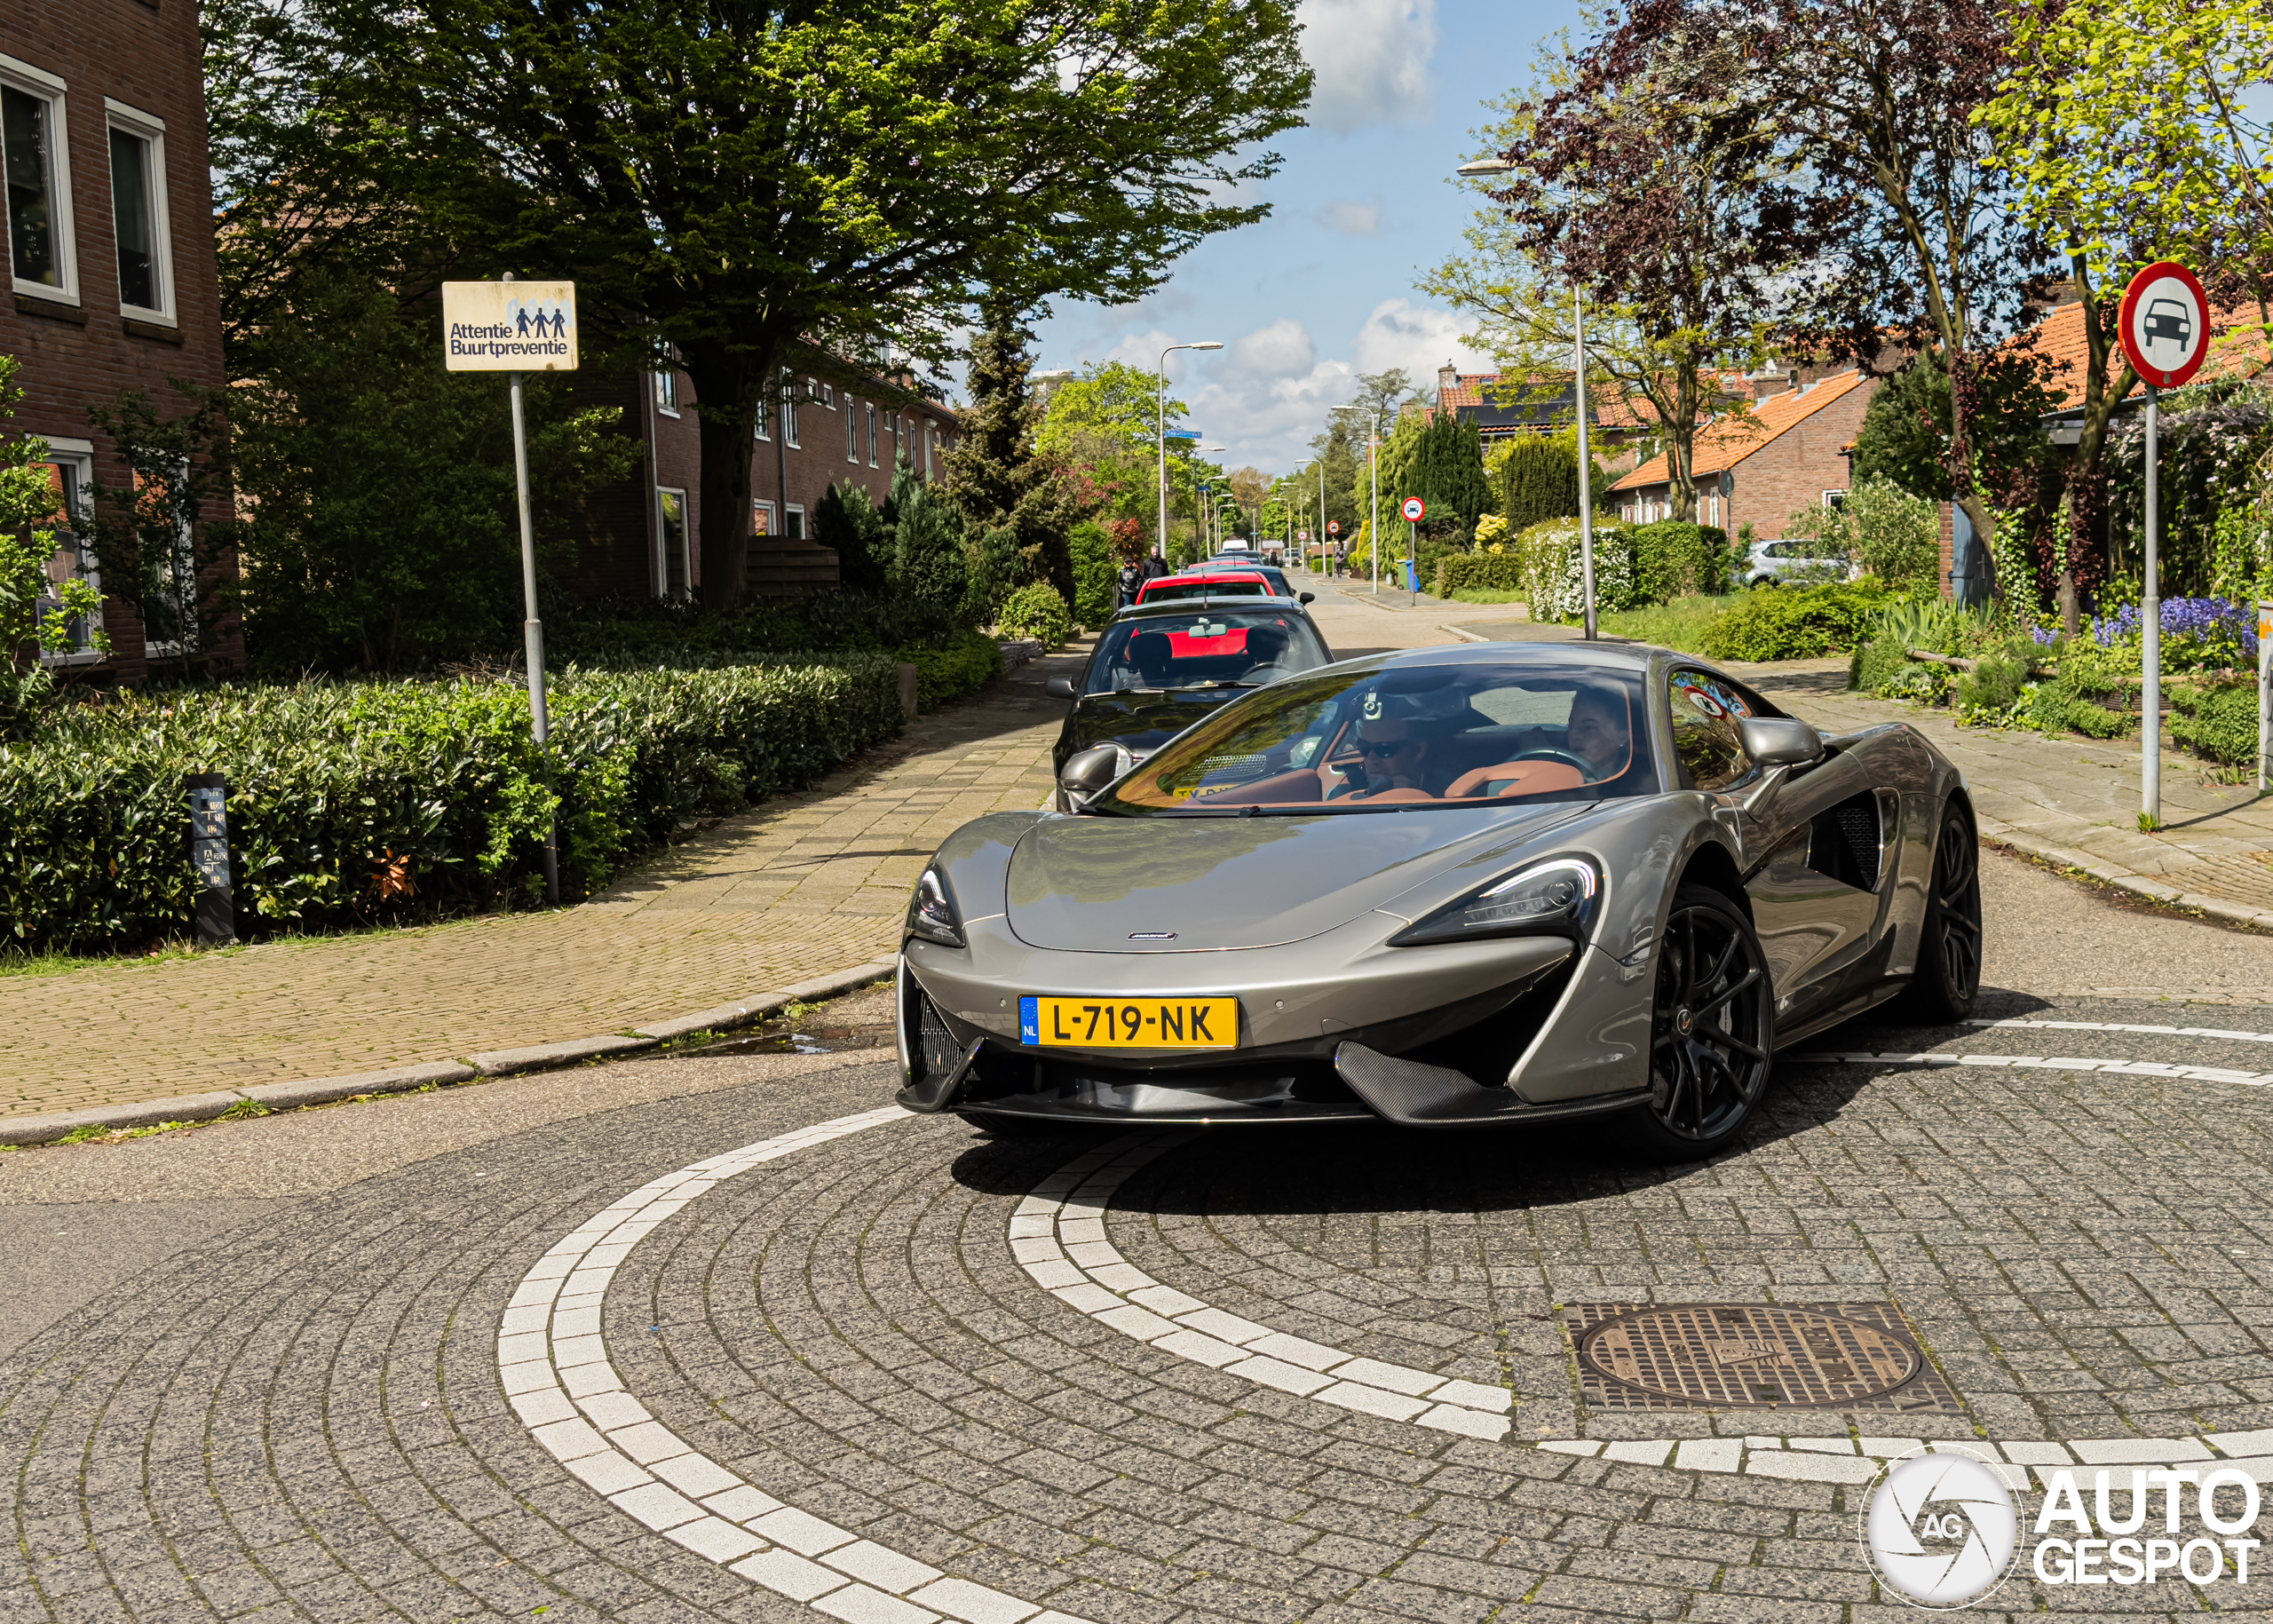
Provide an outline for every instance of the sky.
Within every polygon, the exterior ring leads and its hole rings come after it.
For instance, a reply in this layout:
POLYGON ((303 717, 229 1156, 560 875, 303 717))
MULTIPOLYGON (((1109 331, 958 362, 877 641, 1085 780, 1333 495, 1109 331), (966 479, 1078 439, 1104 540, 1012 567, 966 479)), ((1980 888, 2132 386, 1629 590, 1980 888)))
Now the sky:
POLYGON ((1304 462, 1330 408, 1355 394, 1355 376, 1399 366, 1429 386, 1446 360, 1469 371, 1489 367, 1461 341, 1468 324, 1417 291, 1419 277, 1458 251, 1478 197, 1450 177, 1459 163, 1483 153, 1475 131, 1488 121, 1484 103, 1526 83, 1540 42, 1578 20, 1570 0, 1301 0, 1304 54, 1318 77, 1305 126, 1271 144, 1285 160, 1278 174, 1252 189, 1273 211, 1261 223, 1211 238, 1183 258, 1164 287, 1137 304, 1117 307, 1065 303, 1037 326, 1039 368, 1058 368, 1115 360, 1152 369, 1168 344, 1217 339, 1224 351, 1170 356, 1170 384, 1221 464, 1283 474, 1304 462))

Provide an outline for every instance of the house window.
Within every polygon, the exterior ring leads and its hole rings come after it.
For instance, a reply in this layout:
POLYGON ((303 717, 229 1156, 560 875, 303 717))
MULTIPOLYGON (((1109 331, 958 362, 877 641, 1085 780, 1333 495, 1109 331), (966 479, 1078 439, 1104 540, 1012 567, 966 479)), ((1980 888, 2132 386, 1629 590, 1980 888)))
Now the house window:
POLYGON ((1825 511, 1838 512, 1843 509, 1848 493, 1843 489, 1825 490, 1822 494, 1822 503, 1825 511))
POLYGON ((924 471, 927 480, 934 476, 934 449, 938 438, 935 425, 926 423, 923 434, 924 471))
POLYGON ((867 465, 872 468, 878 466, 878 415, 875 405, 872 401, 866 406, 867 465))
POLYGON ((805 536, 805 511, 801 506, 791 505, 785 508, 786 521, 785 540, 802 541, 805 536))
POLYGON ((770 440, 770 420, 772 401, 762 392, 757 401, 754 433, 756 440, 770 440))
MULTIPOLYGON (((91 479, 91 442, 49 438, 50 456, 45 471, 56 502, 52 515, 36 522, 36 527, 53 527, 56 546, 45 569, 45 585, 35 606, 41 621, 61 607, 59 586, 75 579, 83 580, 100 592, 100 581, 86 534, 87 494, 91 479)), ((93 641, 101 626, 100 612, 92 616, 74 618, 69 623, 70 648, 40 653, 41 662, 51 666, 93 663, 100 658, 93 641)))
POLYGON ((848 463, 857 463, 859 460, 859 422, 856 401, 849 393, 844 399, 844 419, 846 436, 846 457, 848 463))
POLYGON ((759 537, 768 537, 774 534, 773 517, 773 504, 768 502, 757 502, 753 504, 753 535, 759 537))
POLYGON ((63 138, 67 124, 63 82, 12 59, 0 55, 0 172, 4 172, 10 260, 14 287, 20 290, 75 303, 78 293, 73 252, 67 161, 63 138))
MULTIPOLYGON (((664 415, 677 417, 680 416, 677 375, 674 369, 667 368, 654 373, 655 403, 658 410, 664 415)), ((763 437, 763 404, 761 400, 759 436, 763 437)))
POLYGON ((686 493, 685 489, 657 488, 660 553, 658 574, 658 594, 668 598, 685 598, 691 587, 686 493))
POLYGON ((175 319, 165 177, 162 122, 116 101, 106 100, 121 307, 133 313, 170 322, 175 319))
POLYGON ((794 383, 785 384, 782 400, 782 416, 784 444, 790 448, 801 448, 797 408, 797 398, 794 383))
MULTIPOLYGON (((836 403, 832 385, 822 382, 819 386, 819 394, 822 404, 833 410, 836 403)), ((814 380, 808 378, 809 392, 812 386, 814 380)))

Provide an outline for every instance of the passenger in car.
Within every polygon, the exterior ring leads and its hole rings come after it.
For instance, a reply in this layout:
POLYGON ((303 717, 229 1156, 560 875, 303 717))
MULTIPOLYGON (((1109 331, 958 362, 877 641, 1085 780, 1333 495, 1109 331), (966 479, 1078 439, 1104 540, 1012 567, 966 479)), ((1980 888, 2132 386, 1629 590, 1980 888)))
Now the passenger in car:
POLYGON ((1625 697, 1615 690, 1598 686, 1581 687, 1573 697, 1568 718, 1567 749, 1590 764, 1592 781, 1601 781, 1623 772, 1631 755, 1631 730, 1625 697))

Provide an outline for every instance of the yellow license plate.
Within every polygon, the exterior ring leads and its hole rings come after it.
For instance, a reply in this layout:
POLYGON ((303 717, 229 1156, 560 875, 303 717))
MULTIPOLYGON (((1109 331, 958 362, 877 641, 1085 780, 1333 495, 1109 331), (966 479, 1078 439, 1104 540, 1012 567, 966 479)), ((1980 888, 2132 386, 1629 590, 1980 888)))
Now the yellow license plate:
POLYGON ((1140 998, 1109 1002, 1090 998, 1027 995, 1020 999, 1021 1042, 1032 1046, 1146 1049, 1228 1049, 1237 1046, 1238 1007, 1235 998, 1158 999, 1140 998))

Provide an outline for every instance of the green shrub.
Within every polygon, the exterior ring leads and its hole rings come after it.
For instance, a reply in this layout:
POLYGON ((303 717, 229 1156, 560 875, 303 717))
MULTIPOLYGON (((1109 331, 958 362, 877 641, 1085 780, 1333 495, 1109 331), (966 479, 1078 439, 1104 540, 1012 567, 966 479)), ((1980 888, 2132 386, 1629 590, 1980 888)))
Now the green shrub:
POLYGON ((1748 590, 1704 629, 1699 639, 1701 652, 1715 659, 1755 661, 1819 657, 1833 651, 1855 647, 1889 598, 1884 585, 1868 577, 1855 582, 1835 582, 1804 588, 1776 587, 1748 590))
POLYGON ((1046 582, 1034 582, 1010 595, 1002 606, 997 623, 997 633, 1004 638, 1037 638, 1051 650, 1062 646, 1071 631, 1072 617, 1065 601, 1055 588, 1046 582))
POLYGON ((1913 664, 1907 654, 1908 645, 1900 638, 1882 632, 1866 643, 1857 645, 1850 662, 1848 685, 1850 690, 1879 694, 1902 677, 1913 664))
POLYGON ((966 630, 954 634, 944 649, 915 646, 898 651, 898 661, 916 665, 918 675, 918 708, 927 711, 978 691, 1002 677, 1004 666, 997 641, 978 631, 966 630))
POLYGON ((2169 726, 2173 739, 2211 759, 2233 766, 2255 763, 2259 737, 2258 694, 2254 682, 2243 681, 2205 686, 2181 685, 2172 690, 2174 714, 2169 726))
POLYGON ((1724 597, 1690 596, 1675 598, 1667 603, 1601 614, 1598 622, 1602 633, 1687 652, 1698 652, 1699 633, 1730 600, 1724 597))
POLYGON ((1522 554, 1512 550, 1498 553, 1484 552, 1451 555, 1439 559, 1433 579, 1433 595, 1447 599, 1457 591, 1477 589, 1507 591, 1520 590, 1522 554))
POLYGON ((1104 527, 1091 519, 1075 524, 1068 533, 1068 543, 1073 563, 1076 598, 1072 608, 1076 623, 1091 629, 1104 626, 1113 614, 1117 566, 1113 555, 1111 538, 1104 527))
POLYGON ((1980 657, 1973 670, 1959 677, 1956 692, 1958 702, 1963 709, 1996 712, 2008 711, 2018 703, 2029 670, 2024 661, 2008 654, 1998 653, 1980 657))
POLYGON ((0 746, 0 914, 17 948, 117 947, 188 930, 197 887, 186 855, 186 778, 208 771, 226 774, 240 931, 249 935, 460 911, 532 895, 546 818, 556 808, 563 895, 574 899, 600 887, 630 852, 665 838, 680 820, 803 785, 901 725, 895 662, 875 654, 795 666, 561 674, 550 692, 551 748, 541 752, 529 738, 526 691, 518 682, 331 683, 126 695, 51 715, 25 742, 0 746), (408 859, 416 897, 383 900, 372 882, 390 856, 408 859))
POLYGON ((697 603, 663 599, 643 594, 595 599, 547 598, 543 605, 548 663, 559 668, 686 668, 764 663, 823 651, 900 649, 910 645, 945 647, 959 626, 955 603, 940 604, 912 594, 822 587, 788 597, 751 597, 732 614, 705 613, 697 603))
POLYGON ((1720 594, 1728 589, 1731 558, 1726 535, 1721 528, 1667 519, 1637 527, 1631 531, 1636 558, 1635 590, 1646 603, 1662 603, 1678 597, 1720 594))

